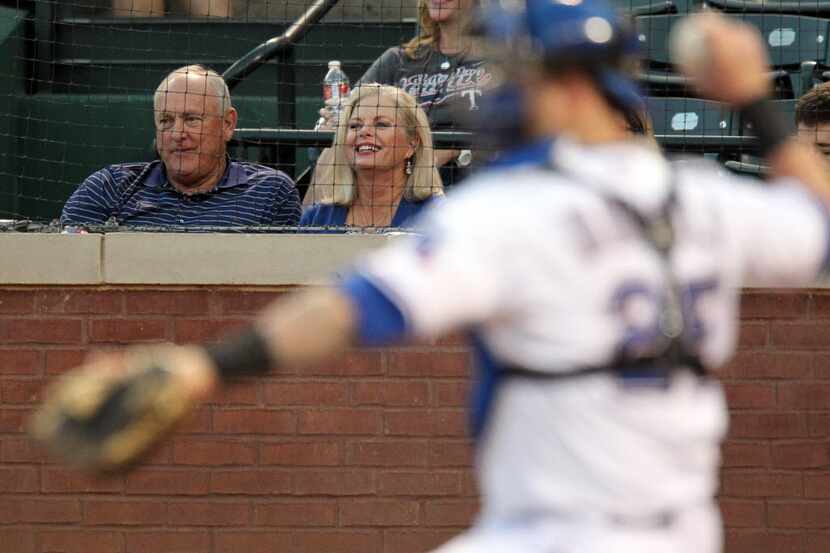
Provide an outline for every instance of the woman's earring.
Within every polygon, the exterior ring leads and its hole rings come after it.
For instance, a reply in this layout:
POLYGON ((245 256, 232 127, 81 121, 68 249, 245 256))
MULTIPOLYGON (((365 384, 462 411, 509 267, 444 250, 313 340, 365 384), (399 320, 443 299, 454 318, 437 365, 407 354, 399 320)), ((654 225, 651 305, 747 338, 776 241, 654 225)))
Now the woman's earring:
POLYGON ((413 164, 411 156, 410 158, 407 158, 405 168, 405 173, 410 176, 413 172, 413 164))

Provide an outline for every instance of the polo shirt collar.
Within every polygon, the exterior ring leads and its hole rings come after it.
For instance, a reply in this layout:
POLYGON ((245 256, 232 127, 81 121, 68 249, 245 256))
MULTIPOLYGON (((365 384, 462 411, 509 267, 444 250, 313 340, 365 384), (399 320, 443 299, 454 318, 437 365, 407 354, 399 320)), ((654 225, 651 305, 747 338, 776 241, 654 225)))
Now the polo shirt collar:
MULTIPOLYGON (((215 189, 227 189, 242 185, 247 183, 248 177, 242 166, 228 157, 226 157, 226 167, 223 175, 215 189)), ((167 179, 165 167, 161 160, 156 160, 151 163, 152 167, 150 168, 144 183, 149 187, 159 189, 164 188, 174 188, 167 179)))

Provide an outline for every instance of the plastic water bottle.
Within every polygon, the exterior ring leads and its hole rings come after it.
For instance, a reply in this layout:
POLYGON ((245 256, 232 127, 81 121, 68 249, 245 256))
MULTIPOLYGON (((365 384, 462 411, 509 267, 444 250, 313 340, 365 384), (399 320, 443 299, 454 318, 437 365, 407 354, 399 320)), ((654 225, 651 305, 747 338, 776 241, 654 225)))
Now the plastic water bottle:
POLYGON ((348 77, 342 69, 340 61, 333 60, 328 63, 328 71, 325 76, 323 82, 323 100, 329 104, 334 104, 330 107, 337 117, 342 109, 342 101, 350 93, 350 83, 348 77))
MULTIPOLYGON (((342 101, 350 93, 350 83, 348 77, 342 69, 340 61, 334 60, 328 62, 328 70, 323 80, 323 84, 322 89, 324 102, 333 99, 330 106, 334 117, 333 123, 336 125, 342 106, 342 101)), ((309 159, 312 163, 316 163, 320 153, 319 149, 311 146, 308 150, 309 159)), ((324 118, 320 117, 315 126, 315 130, 319 129, 325 122, 324 118)))

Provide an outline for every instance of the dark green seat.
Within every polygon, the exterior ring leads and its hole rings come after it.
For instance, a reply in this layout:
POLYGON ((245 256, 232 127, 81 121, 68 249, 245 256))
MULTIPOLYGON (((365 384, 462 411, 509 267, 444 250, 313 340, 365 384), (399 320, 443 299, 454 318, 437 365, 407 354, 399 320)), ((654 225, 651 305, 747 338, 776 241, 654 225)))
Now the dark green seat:
MULTIPOLYGON (((809 87, 809 81, 804 79, 802 66, 803 62, 816 62, 821 68, 828 63, 828 35, 830 31, 830 19, 793 15, 747 13, 734 15, 759 29, 766 45, 772 68, 769 76, 774 81, 776 96, 780 98, 797 98, 809 87)), ((669 58, 668 41, 670 29, 683 16, 677 15, 657 15, 635 18, 635 24, 638 37, 641 43, 647 64, 640 78, 651 94, 669 95, 690 94, 686 80, 674 72, 669 58)))

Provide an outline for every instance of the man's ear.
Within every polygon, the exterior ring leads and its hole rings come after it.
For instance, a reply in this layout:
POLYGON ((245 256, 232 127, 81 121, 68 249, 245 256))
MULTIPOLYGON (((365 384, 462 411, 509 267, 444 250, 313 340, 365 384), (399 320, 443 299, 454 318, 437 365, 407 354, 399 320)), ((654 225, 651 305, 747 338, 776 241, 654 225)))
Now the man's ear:
POLYGON ((238 119, 238 112, 234 107, 230 107, 224 116, 223 121, 223 131, 224 139, 226 142, 231 140, 235 131, 237 125, 238 119))

